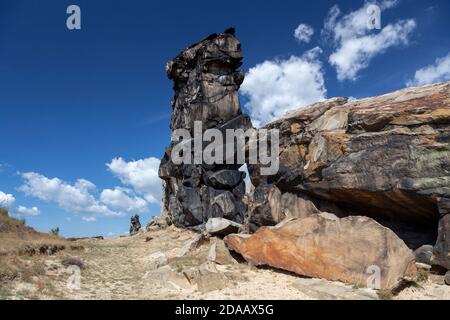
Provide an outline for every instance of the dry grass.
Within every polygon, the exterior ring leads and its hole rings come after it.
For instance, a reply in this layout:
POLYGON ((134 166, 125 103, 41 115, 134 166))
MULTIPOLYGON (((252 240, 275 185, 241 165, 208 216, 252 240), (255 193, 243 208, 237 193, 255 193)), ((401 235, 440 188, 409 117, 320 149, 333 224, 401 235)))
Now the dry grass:
MULTIPOLYGON (((48 256, 66 248, 70 248, 72 246, 70 242, 57 236, 44 233, 37 232, 31 228, 25 226, 24 222, 9 216, 7 210, 0 208, 0 298, 8 298, 10 284, 13 282, 35 283, 39 284, 39 279, 44 275, 46 267, 45 262, 48 256)), ((21 295, 26 296, 25 288, 21 295)), ((38 287, 46 287, 42 283, 38 287)), ((19 292, 18 296, 21 296, 19 292)))
POLYGON ((85 267, 84 263, 82 259, 78 257, 68 256, 69 257, 64 257, 61 262, 63 266, 67 267, 70 266, 76 266, 82 269, 85 267))
POLYGON ((41 275, 45 273, 45 266, 44 261, 39 257, 27 258, 16 256, 12 256, 9 255, 0 257, 0 283, 7 281, 11 281, 19 278, 24 281, 29 281, 32 277, 41 275))
POLYGON ((5 209, 0 207, 0 223, 16 226, 25 226, 25 220, 21 219, 16 219, 9 216, 9 214, 8 210, 5 209))
POLYGON ((377 294, 380 300, 391 300, 395 297, 394 296, 392 292, 392 291, 386 289, 382 289, 377 291, 377 294))
POLYGON ((0 255, 11 254, 19 254, 30 248, 40 248, 45 245, 50 246, 66 246, 70 243, 64 239, 57 236, 44 233, 40 233, 31 228, 25 226, 23 221, 10 217, 7 210, 0 208, 0 255))
POLYGON ((44 246, 53 247, 51 246, 62 247, 66 247, 70 246, 70 242, 58 237, 40 233, 30 234, 26 233, 0 232, 0 255, 14 254, 18 254, 26 252, 31 248, 39 249, 44 246))

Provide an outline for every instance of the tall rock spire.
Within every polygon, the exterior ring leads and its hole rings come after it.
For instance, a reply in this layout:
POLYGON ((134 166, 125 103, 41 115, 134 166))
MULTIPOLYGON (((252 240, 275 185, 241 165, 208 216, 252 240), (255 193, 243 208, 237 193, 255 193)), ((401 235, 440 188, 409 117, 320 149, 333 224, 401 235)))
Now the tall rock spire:
MULTIPOLYGON (((240 43, 234 34, 234 29, 230 28, 222 34, 213 34, 184 50, 175 58, 167 63, 167 74, 174 84, 174 97, 172 101, 171 130, 187 129, 193 137, 195 122, 201 122, 203 133, 206 129, 217 128, 223 132, 227 129, 247 129, 252 127, 250 118, 241 112, 238 93, 239 88, 244 79, 244 73, 239 69, 242 63, 243 56, 240 43)), ((177 142, 172 142, 167 149, 160 166, 159 175, 163 182, 163 214, 177 226, 194 226, 202 224, 212 217, 223 217, 238 222, 243 222, 246 207, 242 201, 245 192, 244 173, 238 170, 242 164, 227 165, 223 164, 187 164, 175 165, 171 158, 171 152, 177 142)), ((186 142, 193 144, 193 140, 186 142)))

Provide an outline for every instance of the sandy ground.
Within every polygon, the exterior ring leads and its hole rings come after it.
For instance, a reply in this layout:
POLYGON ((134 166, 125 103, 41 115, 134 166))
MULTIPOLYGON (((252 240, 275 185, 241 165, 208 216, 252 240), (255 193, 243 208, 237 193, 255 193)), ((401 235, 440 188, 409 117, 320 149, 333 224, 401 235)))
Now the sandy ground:
POLYGON ((222 300, 235 299, 261 299, 265 300, 298 299, 306 300, 319 299, 378 299, 379 296, 394 299, 450 299, 450 287, 439 284, 440 278, 427 280, 414 287, 407 287, 395 296, 385 295, 370 289, 358 288, 325 280, 304 278, 284 272, 266 268, 257 268, 244 263, 234 263, 227 265, 219 265, 211 262, 207 263, 211 241, 203 244, 182 257, 177 256, 183 246, 197 235, 189 231, 172 228, 144 233, 131 237, 103 240, 80 240, 75 243, 84 246, 84 250, 71 251, 66 249, 53 255, 36 258, 44 265, 44 270, 26 281, 16 279, 7 283, 0 283, 0 299, 218 299, 222 300), (68 258, 83 262, 81 269, 64 263, 68 258), (194 281, 187 276, 190 269, 202 275, 194 281), (147 237, 153 238, 146 242, 147 237))

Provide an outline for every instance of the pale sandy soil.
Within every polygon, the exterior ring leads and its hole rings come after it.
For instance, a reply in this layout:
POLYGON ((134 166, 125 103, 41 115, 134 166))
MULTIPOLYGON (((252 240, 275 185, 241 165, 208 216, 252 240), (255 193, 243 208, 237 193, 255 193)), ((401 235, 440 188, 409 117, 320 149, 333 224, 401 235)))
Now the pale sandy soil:
MULTIPOLYGON (((359 288, 325 280, 303 278, 291 274, 266 268, 256 268, 243 263, 237 263, 229 265, 213 265, 213 277, 206 281, 208 288, 200 290, 198 283, 189 283, 185 275, 185 269, 196 268, 206 262, 211 243, 205 243, 182 258, 169 259, 168 265, 162 264, 160 268, 151 267, 155 253, 161 252, 169 257, 174 257, 182 246, 196 235, 192 232, 173 228, 157 230, 132 237, 103 240, 82 240, 75 243, 83 245, 85 249, 76 251, 64 250, 53 255, 33 258, 30 263, 39 261, 44 267, 42 271, 26 281, 17 279, 8 283, 0 281, 0 299, 218 299, 222 300, 233 299, 261 299, 265 300, 300 299, 304 300, 319 299, 378 299, 377 291, 359 288), (84 265, 80 272, 80 287, 70 287, 78 273, 76 268, 64 266, 61 262, 68 257, 80 258, 84 265), (217 279, 222 279, 219 284, 220 290, 214 290, 217 279), (147 242, 145 240, 149 235, 154 239, 147 242)), ((450 287, 436 284, 429 280, 418 287, 406 288, 392 299, 450 299, 450 287)))

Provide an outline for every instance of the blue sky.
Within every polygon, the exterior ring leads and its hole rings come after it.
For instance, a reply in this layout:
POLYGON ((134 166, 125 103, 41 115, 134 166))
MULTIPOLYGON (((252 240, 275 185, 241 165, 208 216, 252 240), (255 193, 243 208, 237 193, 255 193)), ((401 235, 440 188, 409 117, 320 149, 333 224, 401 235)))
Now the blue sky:
POLYGON ((263 124, 289 109, 334 96, 364 97, 384 93, 408 86, 448 80, 450 76, 450 4, 447 0, 421 1, 403 0, 377 2, 381 9, 381 30, 365 30, 360 20, 368 4, 363 1, 229 1, 225 3, 206 1, 126 1, 0 0, 0 117, 2 128, 0 155, 0 201, 17 215, 25 216, 28 224, 43 232, 59 225, 64 236, 118 235, 127 231, 131 213, 139 213, 144 223, 153 215, 159 215, 159 181, 156 176, 158 161, 170 139, 169 120, 171 108, 172 86, 165 73, 165 63, 183 48, 209 34, 235 26, 243 47, 245 58, 243 68, 247 75, 242 92, 242 103, 257 124, 263 124), (66 7, 76 3, 81 9, 81 30, 69 31, 66 26, 66 7), (266 88, 273 88, 268 96, 266 88))

